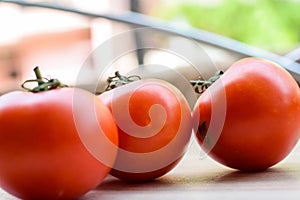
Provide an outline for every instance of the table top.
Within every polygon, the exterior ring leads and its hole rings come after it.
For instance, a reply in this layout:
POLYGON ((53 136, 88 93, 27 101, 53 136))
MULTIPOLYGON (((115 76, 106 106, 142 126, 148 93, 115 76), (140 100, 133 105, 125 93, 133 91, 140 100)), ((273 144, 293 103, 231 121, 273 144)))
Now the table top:
POLYGON ((112 177, 108 177, 96 190, 90 192, 83 198, 84 200, 95 199, 169 199, 243 199, 282 199, 286 197, 289 199, 299 199, 300 195, 300 148, 298 144, 294 150, 285 160, 273 167, 263 172, 255 173, 244 173, 221 166, 207 157, 201 158, 197 144, 192 144, 187 154, 177 167, 169 173, 153 182, 141 184, 128 184, 120 181, 112 177))
MULTIPOLYGON (((250 199, 283 199, 287 197, 289 200, 294 199, 299 199, 300 195, 300 145, 298 144, 290 155, 284 160, 266 171, 255 173, 244 173, 224 167, 207 157, 201 157, 199 148, 196 142, 192 142, 187 153, 183 159, 172 171, 152 182, 133 184, 126 183, 110 176, 105 179, 103 183, 93 190, 84 195, 80 200, 102 200, 111 199, 118 200, 129 199, 133 200, 138 199, 148 200, 159 199, 169 200, 180 199, 203 199, 207 200, 228 199, 241 199, 245 200, 250 199)), ((6 193, 0 189, 0 200, 15 200, 17 199, 6 193)))

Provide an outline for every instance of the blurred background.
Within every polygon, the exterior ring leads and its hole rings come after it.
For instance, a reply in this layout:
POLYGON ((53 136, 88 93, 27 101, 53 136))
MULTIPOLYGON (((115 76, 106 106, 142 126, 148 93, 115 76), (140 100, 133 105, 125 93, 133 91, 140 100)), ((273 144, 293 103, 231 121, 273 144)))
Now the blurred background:
MULTIPOLYGON (((115 35, 136 28, 132 25, 103 18, 88 17, 68 12, 28 6, 22 6, 0 1, 0 94, 13 90, 20 89, 20 84, 26 79, 34 78, 32 69, 36 66, 40 66, 44 76, 58 78, 67 84, 73 84, 83 64, 95 65, 94 57, 90 56, 91 52, 105 41, 115 35)), ((113 15, 125 14, 130 11, 137 12, 162 20, 179 29, 186 30, 192 27, 227 37, 252 46, 257 47, 281 55, 298 48, 300 40, 300 0, 158 0, 154 1, 146 0, 82 0, 28 0, 25 2, 36 3, 43 3, 61 6, 82 11, 94 13, 107 13, 113 15)), ((153 52, 143 53, 143 57, 148 59, 141 61, 140 53, 128 55, 114 62, 114 65, 135 66, 142 62, 178 65, 182 64, 180 60, 172 59, 172 55, 166 55, 162 52, 153 52)), ((237 53, 231 52, 217 47, 203 44, 203 46, 218 68, 225 68, 233 62, 244 56, 237 53)), ((135 38, 134 42, 138 42, 139 38, 135 38)))

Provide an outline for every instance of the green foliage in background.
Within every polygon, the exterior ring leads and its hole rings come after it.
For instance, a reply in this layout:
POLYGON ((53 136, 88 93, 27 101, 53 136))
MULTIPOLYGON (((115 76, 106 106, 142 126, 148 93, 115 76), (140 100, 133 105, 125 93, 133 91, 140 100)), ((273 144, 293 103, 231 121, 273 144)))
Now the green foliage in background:
POLYGON ((201 4, 191 1, 181 2, 172 6, 164 7, 160 13, 160 17, 170 20, 185 20, 192 26, 216 33, 221 34, 248 44, 263 48, 278 53, 284 53, 291 50, 299 45, 300 35, 300 0, 224 0, 214 4, 201 4))

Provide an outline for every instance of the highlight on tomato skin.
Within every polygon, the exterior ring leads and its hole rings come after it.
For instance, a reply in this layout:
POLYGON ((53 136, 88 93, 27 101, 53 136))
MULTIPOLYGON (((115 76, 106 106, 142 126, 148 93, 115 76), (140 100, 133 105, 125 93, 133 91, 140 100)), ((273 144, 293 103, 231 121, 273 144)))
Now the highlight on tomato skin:
MULTIPOLYGON (((75 199, 83 195, 98 186, 108 174, 116 158, 118 142, 117 128, 110 111, 95 95, 89 92, 76 88, 63 87, 34 93, 30 92, 16 91, 5 94, 0 97, 0 186, 7 192, 21 199, 75 199), (114 145, 109 148, 98 145, 93 149, 89 149, 93 138, 97 138, 101 135, 114 145), (102 151, 105 162, 93 155, 102 151)), ((102 142, 96 141, 96 145, 102 142)))
POLYGON ((164 175, 174 168, 182 158, 185 153, 190 140, 192 130, 191 119, 191 111, 185 98, 180 91, 168 82, 156 79, 139 80, 103 93, 99 97, 108 107, 111 111, 118 127, 119 141, 119 148, 116 161, 110 173, 112 175, 122 180, 133 182, 147 181, 155 179, 164 175))
POLYGON ((196 127, 194 127, 198 143, 204 151, 216 161, 228 167, 244 171, 261 171, 273 166, 283 160, 292 151, 299 139, 300 133, 300 92, 297 83, 287 71, 278 65, 268 60, 257 58, 245 58, 235 63, 214 83, 200 96, 195 106, 193 113, 193 118, 197 118, 198 122, 196 127))

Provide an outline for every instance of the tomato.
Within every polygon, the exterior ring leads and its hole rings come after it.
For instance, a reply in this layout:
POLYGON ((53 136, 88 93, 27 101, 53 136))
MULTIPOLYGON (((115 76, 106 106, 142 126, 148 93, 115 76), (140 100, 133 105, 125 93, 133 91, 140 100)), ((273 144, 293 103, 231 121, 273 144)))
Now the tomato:
POLYGON ((191 111, 185 98, 177 88, 165 81, 154 79, 145 79, 136 81, 104 93, 99 96, 112 112, 118 127, 119 139, 119 149, 115 164, 110 173, 112 175, 120 179, 127 181, 148 181, 162 176, 174 168, 181 159, 185 152, 190 140, 192 130, 191 119, 191 111))
POLYGON ((97 186, 107 176, 112 165, 116 157, 117 147, 112 147, 118 145, 118 135, 116 125, 109 109, 93 94, 83 90, 74 88, 60 88, 47 91, 35 93, 18 91, 8 93, 0 97, 0 186, 9 193, 17 197, 24 199, 72 199, 80 196, 97 186), (108 147, 96 144, 105 142, 101 141, 95 141, 94 138, 102 138, 98 135, 104 135, 113 145, 108 147), (94 140, 97 148, 92 148, 93 142, 94 140), (103 160, 96 155, 102 153, 103 160))
POLYGON ((194 120, 198 120, 196 128, 196 137, 203 150, 216 161, 228 167, 244 171, 257 171, 266 169, 276 164, 281 161, 291 152, 298 140, 300 132, 300 94, 298 85, 288 72, 278 65, 270 61, 258 58, 244 58, 234 64, 214 83, 200 96, 195 106, 193 113, 194 120))

